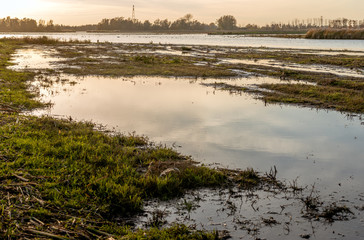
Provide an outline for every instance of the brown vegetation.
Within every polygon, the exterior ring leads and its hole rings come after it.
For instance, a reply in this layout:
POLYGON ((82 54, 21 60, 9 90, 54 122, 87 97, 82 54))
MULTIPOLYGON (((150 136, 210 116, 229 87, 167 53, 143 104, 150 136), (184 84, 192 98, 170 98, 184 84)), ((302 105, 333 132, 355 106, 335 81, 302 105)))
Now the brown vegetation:
POLYGON ((306 33, 305 38, 312 39, 364 39, 364 29, 311 29, 306 33))

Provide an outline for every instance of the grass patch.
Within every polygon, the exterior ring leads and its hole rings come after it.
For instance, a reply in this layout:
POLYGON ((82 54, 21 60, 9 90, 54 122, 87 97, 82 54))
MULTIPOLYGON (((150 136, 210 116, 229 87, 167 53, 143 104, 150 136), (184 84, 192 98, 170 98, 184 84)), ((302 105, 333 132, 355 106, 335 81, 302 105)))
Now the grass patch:
MULTIPOLYGON (((107 44, 93 44, 85 45, 75 45, 71 48, 61 46, 57 47, 58 52, 57 56, 68 58, 63 63, 69 66, 62 69, 63 72, 78 75, 94 75, 117 76, 134 76, 138 75, 153 76, 177 76, 200 77, 228 77, 236 75, 224 67, 210 64, 203 66, 196 64, 202 61, 213 61, 213 59, 209 59, 198 57, 171 55, 165 55, 153 52, 157 50, 164 50, 160 46, 148 45, 137 46, 124 44, 113 44, 110 46, 107 44), (145 51, 150 51, 147 53, 142 53, 145 51)), ((181 51, 187 51, 185 46, 181 51)))
MULTIPOLYGON (((284 69, 277 67, 243 64, 238 64, 231 67, 245 71, 278 78, 287 82, 280 84, 261 84, 258 89, 253 90, 245 87, 222 83, 216 83, 212 86, 222 90, 227 90, 231 92, 236 91, 242 91, 251 92, 255 94, 258 93, 265 102, 296 104, 307 106, 313 106, 319 108, 334 109, 340 111, 362 113, 364 112, 363 104, 364 102, 364 79, 359 77, 346 77, 328 73, 324 73, 284 69), (308 82, 316 84, 299 84, 299 82, 290 83, 291 80, 308 82), (261 91, 259 88, 271 90, 272 91, 261 91)), ((342 67, 353 66, 362 66, 364 59, 355 56, 351 57, 341 56, 326 56, 324 62, 333 65, 345 65, 342 67)), ((317 62, 323 63, 320 59, 325 58, 320 56, 314 60, 317 62)), ((307 58, 303 58, 300 63, 306 63, 307 58)), ((274 54, 270 57, 274 58, 274 54)))
POLYGON ((261 178, 258 174, 257 172, 250 168, 249 168, 246 170, 241 172, 239 176, 240 179, 239 180, 240 186, 245 189, 251 189, 256 187, 260 184, 262 179, 261 178))
POLYGON ((1 115, 0 135, 2 139, 0 144, 1 198, 3 213, 3 222, 0 231, 5 236, 16 236, 21 233, 21 228, 25 223, 23 219, 35 218, 48 224, 55 224, 55 220, 63 220, 65 225, 71 216, 76 219, 81 218, 88 218, 100 221, 111 221, 116 218, 130 216, 142 210, 144 200, 156 197, 166 199, 182 195, 186 189, 211 186, 220 186, 225 183, 227 178, 220 172, 203 167, 196 167, 190 160, 167 148, 152 146, 144 137, 119 135, 109 136, 94 130, 95 126, 90 123, 79 123, 49 118, 41 118, 1 115), (162 175, 161 173, 172 165, 179 170, 162 175), (14 225, 14 232, 10 234, 4 231, 14 225), (30 209, 21 209, 25 205, 30 205, 30 209))
POLYGON ((313 86, 301 84, 263 84, 262 87, 273 91, 275 92, 264 92, 263 99, 267 102, 275 102, 290 103, 308 105, 324 108, 335 109, 339 111, 354 112, 360 113, 364 112, 364 92, 361 90, 356 90, 337 87, 329 86, 313 86))
POLYGON ((17 40, 0 39, 0 111, 15 112, 28 109, 32 109, 43 106, 43 104, 33 99, 38 96, 37 93, 29 91, 29 81, 34 78, 34 73, 24 72, 19 72, 13 71, 8 69, 7 66, 11 65, 9 62, 10 56, 21 43, 21 41, 17 40))
POLYGON ((136 240, 142 239, 146 239, 150 240, 155 239, 172 240, 176 239, 185 240, 189 239, 204 240, 210 240, 219 239, 218 234, 217 232, 212 233, 208 233, 200 231, 194 231, 183 225, 175 225, 175 226, 168 229, 165 229, 161 230, 157 228, 153 228, 148 231, 145 231, 141 230, 137 232, 130 235, 125 236, 125 239, 136 240))
MULTIPOLYGON (((241 59, 248 59, 252 60, 257 59, 266 59, 283 61, 300 64, 316 64, 331 65, 352 68, 364 68, 364 60, 362 56, 346 55, 344 51, 340 54, 336 55, 331 55, 306 53, 299 53, 292 51, 287 50, 277 51, 270 51, 268 50, 262 51, 262 49, 249 49, 251 50, 236 52, 229 52, 217 54, 217 56, 222 58, 241 59)), ((303 52, 306 50, 301 50, 303 52)))

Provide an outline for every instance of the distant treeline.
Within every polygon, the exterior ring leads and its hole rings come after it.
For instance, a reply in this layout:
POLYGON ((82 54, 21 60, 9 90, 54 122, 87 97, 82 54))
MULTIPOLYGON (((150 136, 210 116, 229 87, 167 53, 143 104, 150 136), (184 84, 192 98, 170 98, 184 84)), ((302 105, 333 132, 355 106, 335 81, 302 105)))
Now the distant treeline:
POLYGON ((306 33, 305 38, 314 39, 364 39, 364 29, 313 29, 311 30, 310 30, 306 33))
POLYGON ((214 30, 218 28, 214 23, 208 24, 202 23, 196 20, 193 20, 193 16, 191 14, 187 14, 187 15, 172 22, 167 19, 162 20, 160 19, 155 20, 153 23, 148 20, 142 22, 138 20, 128 18, 120 17, 109 19, 103 19, 97 26, 97 30, 107 30, 130 31, 165 31, 169 30, 182 31, 205 31, 214 30))
POLYGON ((53 20, 46 21, 42 20, 37 21, 33 19, 27 18, 20 19, 7 17, 7 18, 0 19, 0 32, 50 32, 73 31, 82 31, 97 30, 97 25, 93 24, 80 26, 70 26, 54 24, 53 20))
POLYGON ((148 32, 159 31, 181 31, 204 32, 219 32, 228 30, 234 32, 252 32, 256 33, 263 32, 302 32, 311 29, 329 28, 342 29, 353 29, 364 28, 364 20, 352 20, 344 18, 333 20, 318 18, 302 20, 296 19, 288 23, 273 23, 262 26, 254 24, 248 24, 244 26, 237 26, 237 21, 235 17, 230 15, 226 15, 221 17, 214 22, 207 24, 194 19, 190 13, 174 21, 164 20, 158 19, 152 22, 148 20, 142 21, 135 19, 119 17, 108 19, 103 19, 97 24, 91 24, 79 26, 71 26, 54 24, 53 20, 46 21, 42 20, 37 21, 33 19, 26 18, 20 19, 7 17, 0 20, 0 32, 44 32, 67 31, 109 31, 132 32, 140 32, 144 31, 148 32))
POLYGON ((14 18, 7 17, 7 18, 0 19, 0 31, 5 32, 25 32, 46 31, 54 31, 56 30, 52 20, 48 21, 47 23, 43 20, 39 20, 39 22, 33 19, 25 18, 22 19, 14 18))

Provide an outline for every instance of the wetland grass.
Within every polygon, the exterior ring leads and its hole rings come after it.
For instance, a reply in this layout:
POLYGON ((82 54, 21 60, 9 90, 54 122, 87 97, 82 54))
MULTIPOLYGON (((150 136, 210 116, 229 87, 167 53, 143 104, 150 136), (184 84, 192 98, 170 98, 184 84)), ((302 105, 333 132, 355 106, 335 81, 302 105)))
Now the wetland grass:
POLYGON ((364 38, 364 29, 334 29, 328 28, 330 29, 312 29, 308 31, 305 35, 305 38, 312 39, 358 39, 363 40, 364 38))
MULTIPOLYGON (((35 99, 37 95, 35 90, 30 91, 29 84, 37 73, 17 72, 8 69, 10 56, 15 49, 27 44, 24 40, 6 39, 0 41, 0 77, 1 81, 0 150, 0 237, 5 239, 30 238, 75 239, 219 239, 218 232, 197 231, 183 225, 177 225, 167 228, 160 228, 164 220, 156 215, 154 228, 136 230, 132 229, 132 217, 143 211, 143 203, 154 198, 164 200, 182 196, 188 190, 209 187, 226 188, 237 187, 241 190, 259 189, 266 185, 284 192, 286 187, 276 179, 276 170, 262 176, 254 170, 238 171, 223 169, 212 169, 197 165, 189 158, 181 155, 172 149, 151 144, 146 137, 133 135, 109 134, 97 130, 94 123, 55 119, 50 117, 37 117, 25 116, 20 113, 45 105, 35 99)), ((120 56, 126 60, 125 66, 134 64, 139 65, 138 74, 146 69, 159 68, 170 65, 180 68, 186 64, 186 71, 190 71, 197 60, 174 56, 162 57, 145 54, 120 56)), ((89 45, 84 43, 78 44, 59 43, 41 39, 39 44, 49 44, 74 49, 63 53, 67 56, 85 57, 76 63, 91 67, 82 74, 91 74, 95 69, 90 66, 95 63, 90 55, 77 55, 75 49, 89 45)), ((333 214, 328 211, 328 216, 348 212, 338 208, 333 214)), ((207 66, 198 66, 194 73, 200 72, 207 66)), ((222 67, 213 70, 226 72, 228 68, 222 67)), ((187 209, 192 208, 192 203, 186 202, 187 209)), ((212 74, 209 67, 205 75, 212 74)), ((116 72, 115 75, 121 75, 126 73, 116 72)), ((167 71, 175 71, 169 66, 167 71)))
POLYGON ((10 41, 5 39, 1 39, 0 42, 0 111, 16 112, 27 109, 31 109, 44 106, 45 105, 33 99, 37 96, 37 93, 29 91, 29 81, 34 77, 34 73, 24 72, 18 72, 7 69, 7 65, 8 66, 12 65, 9 62, 10 58, 10 54, 14 52, 17 47, 21 44, 19 41, 10 41))
POLYGON ((342 54, 332 55, 305 53, 304 54, 305 50, 302 50, 302 53, 298 53, 283 49, 280 51, 269 50, 262 51, 262 49, 252 49, 237 53, 233 51, 229 51, 222 53, 217 54, 217 57, 221 58, 240 59, 256 60, 263 59, 285 61, 283 62, 302 64, 317 64, 338 66, 350 68, 364 68, 364 58, 361 56, 347 55, 345 51, 342 51, 342 54))
POLYGON ((260 86, 266 89, 273 90, 273 92, 267 92, 263 94, 263 99, 267 102, 275 102, 297 104, 306 105, 329 109, 334 109, 340 111, 362 113, 364 112, 364 94, 363 90, 356 90, 330 86, 313 86, 301 84, 264 84, 260 86))
POLYGON ((169 228, 132 231, 130 225, 126 223, 128 218, 143 210, 143 201, 154 198, 167 199, 180 196, 187 190, 201 187, 222 186, 229 180, 224 172, 196 166, 194 162, 169 148, 151 145, 146 137, 131 135, 127 136, 116 133, 111 135, 97 130, 94 123, 55 119, 50 117, 39 117, 23 116, 21 112, 44 106, 34 98, 38 95, 29 89, 29 84, 36 73, 16 72, 8 69, 10 56, 16 49, 24 44, 22 40, 5 39, 0 41, 1 65, 0 64, 1 93, 0 134, 0 238, 7 239, 31 238, 74 239, 138 239, 142 237, 146 239, 216 239, 216 233, 194 231, 183 225, 177 225, 169 228), (178 171, 160 174, 171 166, 178 167, 178 171))
POLYGON ((230 71, 223 67, 210 64, 203 66, 196 64, 202 61, 214 61, 203 58, 186 56, 170 55, 165 55, 149 53, 127 53, 115 54, 115 50, 106 52, 102 50, 104 46, 100 46, 93 49, 83 48, 80 46, 79 48, 71 49, 59 48, 59 56, 63 57, 72 58, 63 62, 70 66, 62 69, 63 72, 76 75, 92 75, 115 76, 135 76, 139 75, 148 76, 169 76, 174 77, 178 76, 183 77, 230 77, 235 75, 230 71))
MULTIPOLYGON (((56 47, 58 56, 66 58, 64 62, 67 66, 62 69, 63 72, 78 75, 132 76, 140 75, 155 76, 181 76, 204 77, 214 77, 218 78, 236 76, 230 69, 236 69, 279 78, 287 80, 307 81, 318 85, 312 86, 289 84, 267 84, 260 86, 274 92, 261 92, 264 102, 276 102, 314 106, 322 108, 331 108, 341 111, 363 112, 363 96, 364 82, 362 78, 348 77, 342 77, 329 73, 321 73, 305 71, 283 69, 279 67, 262 66, 258 64, 219 64, 217 60, 222 58, 239 59, 263 59, 276 60, 289 63, 301 64, 302 66, 315 64, 341 67, 353 69, 362 69, 364 65, 364 58, 360 56, 339 54, 335 55, 324 55, 308 53, 298 53, 286 50, 278 51, 266 49, 244 49, 238 53, 237 49, 226 48, 218 53, 214 54, 214 58, 197 55, 189 55, 159 54, 157 50, 165 50, 167 46, 152 44, 76 44, 70 47, 60 45, 56 47), (204 65, 196 64, 202 61, 208 63, 204 65)), ((215 87, 232 92, 243 91, 252 91, 247 88, 224 83, 225 84, 215 84, 215 87)), ((205 52, 205 48, 181 46, 178 51, 199 52, 205 52)))
MULTIPOLYGON (((339 76, 329 72, 311 72, 308 70, 291 70, 278 67, 263 66, 258 64, 230 64, 231 68, 242 70, 247 72, 279 78, 287 82, 279 84, 263 84, 258 86, 262 89, 267 89, 271 91, 261 91, 258 89, 252 90, 248 88, 229 84, 215 84, 215 86, 222 90, 235 91, 242 91, 258 93, 265 102, 278 103, 295 104, 320 108, 333 109, 340 111, 364 113, 364 78, 360 77, 353 77, 339 76), (305 84, 304 82, 314 83, 312 84, 305 84), (296 82, 291 83, 292 80, 296 82)), ((300 64, 321 64, 361 70, 364 66, 364 58, 357 56, 340 55, 330 56, 308 56, 304 54, 293 56, 289 53, 282 53, 277 59, 300 64)), ((276 53, 263 53, 261 58, 269 58, 276 59, 276 53)), ((234 57, 239 56, 235 54, 229 56, 234 57)))
MULTIPOLYGON (((46 230, 48 226, 56 225, 62 222, 64 228, 68 220, 73 218, 78 219, 87 218, 100 222, 134 215, 142 210, 144 200, 153 198, 168 199, 174 197, 181 196, 186 189, 211 186, 222 186, 226 181, 226 177, 220 172, 203 167, 197 167, 189 160, 170 149, 159 147, 151 147, 144 137, 119 135, 109 136, 94 130, 95 126, 90 123, 78 123, 65 120, 57 120, 50 118, 43 118, 1 115, 2 124, 0 128, 0 135, 2 140, 0 145, 1 153, 1 192, 3 197, 0 201, 3 212, 2 230, 18 225, 23 226, 22 221, 34 218, 47 223, 41 229, 46 230), (169 174, 165 176, 160 176, 160 171, 174 163, 180 168, 179 172, 169 174), (23 209, 24 205, 31 208, 23 209)), ((15 228, 13 235, 21 234, 21 229, 15 228)))

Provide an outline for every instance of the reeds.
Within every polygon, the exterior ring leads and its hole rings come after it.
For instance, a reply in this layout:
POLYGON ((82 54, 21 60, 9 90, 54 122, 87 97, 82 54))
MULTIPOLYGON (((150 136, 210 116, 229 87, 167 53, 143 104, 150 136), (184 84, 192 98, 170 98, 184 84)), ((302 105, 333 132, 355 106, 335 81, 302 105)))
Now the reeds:
POLYGON ((364 29, 311 29, 306 33, 305 38, 312 39, 364 39, 364 29))

